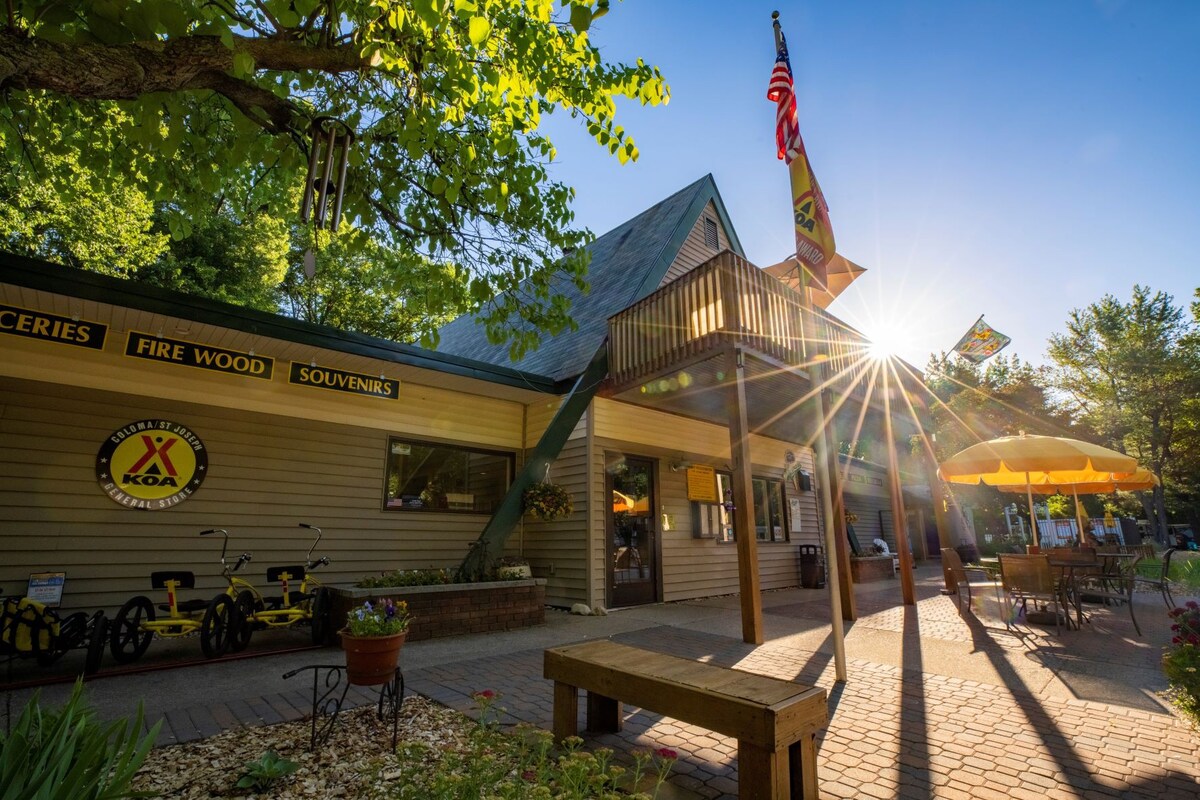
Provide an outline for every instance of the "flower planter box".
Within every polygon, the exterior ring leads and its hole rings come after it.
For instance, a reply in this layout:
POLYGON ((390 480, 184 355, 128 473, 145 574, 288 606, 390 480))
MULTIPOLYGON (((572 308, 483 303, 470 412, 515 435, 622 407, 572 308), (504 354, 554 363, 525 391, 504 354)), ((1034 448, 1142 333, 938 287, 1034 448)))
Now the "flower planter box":
POLYGON ((893 555, 880 555, 872 556, 855 557, 850 560, 852 580, 856 583, 867 583, 894 578, 893 555))
POLYGON ((366 601, 387 598, 406 602, 413 618, 408 631, 407 641, 414 641, 445 636, 516 629, 543 624, 545 619, 544 602, 546 579, 535 579, 428 586, 381 588, 330 587, 333 595, 332 611, 334 629, 341 629, 350 610, 366 601))

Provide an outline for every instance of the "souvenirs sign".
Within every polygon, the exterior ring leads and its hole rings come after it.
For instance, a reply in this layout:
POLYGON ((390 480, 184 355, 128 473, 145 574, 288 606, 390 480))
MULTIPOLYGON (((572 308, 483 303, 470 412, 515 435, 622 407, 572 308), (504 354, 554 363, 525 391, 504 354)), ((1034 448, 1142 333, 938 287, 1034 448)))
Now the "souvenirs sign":
POLYGON ((103 348, 108 327, 104 324, 45 313, 7 305, 0 305, 0 333, 60 343, 99 350, 103 348))
POLYGON ((715 503, 720 502, 717 493, 715 468, 704 465, 698 465, 687 468, 687 492, 688 500, 706 503, 715 503))
POLYGON ((249 353, 219 348, 197 343, 167 338, 130 330, 124 355, 132 357, 177 364, 197 368, 269 380, 273 371, 273 359, 249 353))
POLYGON ((299 362, 291 362, 289 383, 354 394, 390 399, 399 399, 399 380, 345 371, 299 362))
POLYGON ((150 419, 131 423, 116 431, 101 445, 96 461, 96 476, 101 487, 112 500, 126 507, 147 510, 161 510, 177 505, 190 497, 203 482, 208 466, 207 451, 202 441, 184 425, 164 420, 150 419))

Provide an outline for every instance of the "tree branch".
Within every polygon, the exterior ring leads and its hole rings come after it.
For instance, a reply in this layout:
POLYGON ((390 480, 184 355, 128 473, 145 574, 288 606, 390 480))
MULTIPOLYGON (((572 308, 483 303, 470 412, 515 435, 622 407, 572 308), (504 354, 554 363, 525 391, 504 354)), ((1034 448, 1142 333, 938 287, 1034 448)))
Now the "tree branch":
POLYGON ((288 100, 232 75, 235 53, 247 53, 254 59, 256 70, 337 73, 370 69, 373 64, 354 47, 319 47, 296 41, 235 36, 233 47, 226 47, 217 36, 189 36, 168 40, 109 45, 53 42, 4 30, 0 32, 0 89, 44 90, 82 100, 130 100, 149 93, 210 89, 223 95, 249 117, 271 129, 279 133, 299 125, 300 111, 288 100))

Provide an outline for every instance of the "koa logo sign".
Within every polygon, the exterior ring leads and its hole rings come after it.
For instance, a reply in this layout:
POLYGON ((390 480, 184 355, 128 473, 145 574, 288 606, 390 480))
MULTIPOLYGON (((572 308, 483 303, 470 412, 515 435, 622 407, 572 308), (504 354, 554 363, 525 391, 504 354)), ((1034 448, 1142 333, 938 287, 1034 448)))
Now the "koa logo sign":
POLYGON ((96 475, 102 490, 114 501, 127 507, 148 510, 160 510, 176 505, 190 497, 203 482, 208 466, 207 451, 202 441, 184 425, 164 420, 142 420, 125 426, 109 436, 101 446, 96 459, 96 475))

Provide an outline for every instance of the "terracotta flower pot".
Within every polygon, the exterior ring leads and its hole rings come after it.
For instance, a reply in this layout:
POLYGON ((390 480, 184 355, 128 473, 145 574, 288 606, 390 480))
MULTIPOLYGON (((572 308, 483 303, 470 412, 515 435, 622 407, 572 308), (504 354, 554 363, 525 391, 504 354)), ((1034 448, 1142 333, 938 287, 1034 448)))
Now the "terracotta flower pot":
POLYGON ((354 637, 344 630, 340 632, 342 647, 346 654, 347 675, 350 683, 356 685, 379 685, 387 683, 393 679, 401 648, 406 639, 407 632, 382 637, 354 637))

